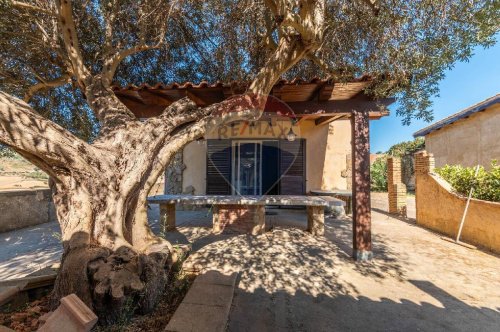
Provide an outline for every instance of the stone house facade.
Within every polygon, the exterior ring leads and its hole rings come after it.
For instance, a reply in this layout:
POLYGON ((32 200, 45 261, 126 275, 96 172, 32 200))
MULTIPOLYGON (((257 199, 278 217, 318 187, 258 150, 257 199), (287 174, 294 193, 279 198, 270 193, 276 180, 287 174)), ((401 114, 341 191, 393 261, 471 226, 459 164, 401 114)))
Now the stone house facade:
POLYGON ((471 106, 463 110, 433 124, 414 133, 414 137, 425 137, 425 143, 427 152, 434 155, 436 167, 442 167, 446 165, 460 165, 470 167, 480 164, 488 169, 492 160, 500 160, 500 93, 477 104, 471 106))

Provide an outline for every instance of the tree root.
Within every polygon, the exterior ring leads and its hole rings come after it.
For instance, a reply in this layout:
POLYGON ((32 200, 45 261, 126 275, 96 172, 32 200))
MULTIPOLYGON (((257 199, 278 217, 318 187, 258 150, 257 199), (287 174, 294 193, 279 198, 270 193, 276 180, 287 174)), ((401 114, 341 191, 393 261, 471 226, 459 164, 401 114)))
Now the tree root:
POLYGON ((159 301, 168 281, 168 276, 173 263, 171 251, 164 245, 160 251, 151 251, 145 254, 136 252, 133 248, 122 247, 114 251, 101 247, 86 246, 70 249, 64 254, 60 271, 55 286, 53 294, 53 305, 57 305, 60 298, 73 293, 79 296, 96 314, 104 325, 114 323, 121 320, 134 313, 146 313, 151 311, 159 301))

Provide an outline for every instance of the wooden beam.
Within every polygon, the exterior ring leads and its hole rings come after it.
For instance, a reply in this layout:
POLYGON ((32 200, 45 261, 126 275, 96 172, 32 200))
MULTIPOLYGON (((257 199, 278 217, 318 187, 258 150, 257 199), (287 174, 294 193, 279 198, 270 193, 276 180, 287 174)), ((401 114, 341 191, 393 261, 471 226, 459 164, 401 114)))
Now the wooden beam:
POLYGON ((144 90, 140 92, 146 91, 151 94, 155 95, 172 103, 177 101, 177 99, 172 97, 172 96, 167 93, 163 92, 164 91, 157 89, 159 90, 147 89, 149 90, 144 90))
POLYGON ((330 114, 339 113, 350 114, 353 110, 373 112, 380 112, 384 110, 395 101, 394 98, 381 99, 377 100, 372 100, 368 99, 343 100, 324 102, 314 102, 310 101, 304 102, 291 102, 287 103, 296 115, 309 114, 330 114))
POLYGON ((371 227, 370 174, 370 153, 369 130, 369 113, 366 111, 353 110, 351 119, 352 145, 352 200, 353 214, 352 218, 353 226, 353 258, 359 261, 370 260, 372 256, 371 227))
POLYGON ((193 91, 188 89, 187 91, 186 89, 186 96, 197 104, 198 106, 203 107, 208 106, 208 103, 193 91))
POLYGON ((165 96, 158 94, 152 92, 147 90, 144 90, 139 92, 139 93, 145 104, 165 107, 169 106, 173 103, 172 102, 169 98, 165 98, 165 96))
POLYGON ((345 117, 345 115, 341 114, 336 114, 338 115, 328 116, 323 116, 315 120, 315 125, 318 126, 323 124, 327 124, 331 122, 339 119, 345 117))
POLYGON ((318 83, 316 88, 309 98, 309 101, 318 101, 320 100, 320 96, 325 88, 326 84, 327 86, 327 81, 322 82, 318 83))
POLYGON ((127 99, 143 105, 145 104, 144 100, 141 97, 138 92, 129 93, 121 92, 115 92, 116 96, 121 100, 122 99, 127 99))

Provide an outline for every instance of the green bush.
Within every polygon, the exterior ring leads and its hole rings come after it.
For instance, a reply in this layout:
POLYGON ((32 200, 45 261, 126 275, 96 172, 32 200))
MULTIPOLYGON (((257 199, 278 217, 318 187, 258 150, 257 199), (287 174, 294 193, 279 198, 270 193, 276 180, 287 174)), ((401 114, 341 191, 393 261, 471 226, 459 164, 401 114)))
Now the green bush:
POLYGON ((3 145, 0 144, 0 158, 18 159, 20 156, 13 150, 7 146, 3 145))
POLYGON ((383 191, 383 192, 387 191, 388 186, 387 185, 387 159, 385 156, 379 158, 372 164, 370 168, 371 176, 371 190, 374 191, 383 191))
POLYGON ((458 165, 447 165, 441 168, 437 168, 436 172, 448 182, 459 193, 467 196, 471 188, 474 187, 473 198, 490 201, 500 202, 500 164, 499 166, 495 160, 491 162, 491 168, 488 172, 482 165, 479 169, 478 176, 474 179, 475 171, 475 167, 465 167, 458 165))

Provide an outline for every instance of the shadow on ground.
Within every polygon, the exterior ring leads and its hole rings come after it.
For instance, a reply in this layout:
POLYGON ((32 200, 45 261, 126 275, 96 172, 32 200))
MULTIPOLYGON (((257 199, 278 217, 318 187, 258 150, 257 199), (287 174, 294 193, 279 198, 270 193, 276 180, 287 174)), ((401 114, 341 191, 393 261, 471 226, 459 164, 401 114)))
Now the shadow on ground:
POLYGON ((495 258, 478 252, 471 254, 437 239, 434 235, 417 227, 410 221, 403 222, 374 210, 375 223, 373 232, 374 258, 371 262, 357 263, 352 260, 352 220, 326 218, 324 237, 315 237, 304 231, 306 224, 305 212, 282 210, 278 215, 266 217, 268 231, 261 236, 237 235, 212 235, 210 218, 190 219, 183 223, 178 232, 165 234, 168 239, 175 242, 175 238, 193 245, 193 252, 184 264, 186 268, 200 271, 216 270, 226 274, 238 272, 239 280, 230 316, 229 331, 236 331, 419 331, 453 330, 464 331, 493 331, 500 323, 500 313, 490 304, 495 303, 495 258), (491 299, 483 298, 489 290, 479 291, 489 280, 491 299), (477 260, 466 267, 462 265, 467 260, 477 260))
POLYGON ((364 296, 354 296, 347 294, 338 294, 334 296, 322 293, 313 295, 300 289, 293 293, 282 290, 270 293, 265 289, 260 287, 250 292, 238 289, 233 300, 233 305, 229 323, 228 331, 411 331, 497 331, 500 324, 500 312, 491 309, 471 306, 461 301, 428 281, 416 280, 408 280, 411 284, 435 299, 438 303, 434 304, 426 302, 417 303, 401 298, 396 301, 384 297, 375 300, 364 296))
MULTIPOLYGON (((183 222, 176 231, 167 233, 165 237, 174 244, 191 244, 193 253, 187 264, 196 264, 195 269, 208 269, 212 266, 223 267, 238 266, 250 276, 253 270, 265 271, 277 269, 266 274, 266 280, 271 280, 275 276, 293 276, 298 273, 297 266, 306 265, 311 271, 307 278, 328 277, 336 269, 335 263, 340 260, 345 264, 352 263, 352 219, 335 219, 327 218, 325 225, 325 237, 315 237, 304 231, 307 223, 305 211, 295 210, 282 210, 276 215, 266 216, 266 233, 259 236, 228 234, 215 235, 211 233, 211 220, 200 211, 199 215, 183 222), (273 266, 276 262, 280 266, 273 266)), ((401 258, 396 255, 387 244, 385 237, 373 235, 374 249, 374 258, 371 262, 352 264, 355 268, 361 275, 382 278, 390 276, 401 279, 404 275, 401 258)), ((323 280, 314 280, 323 285, 323 280)), ((261 274, 254 274, 255 278, 261 274)), ((264 279, 258 283, 265 283, 264 279)))
POLYGON ((62 246, 60 240, 60 230, 58 222, 51 222, 30 227, 4 233, 0 234, 0 280, 10 279, 12 278, 21 277, 39 270, 58 262, 62 253, 62 246))

